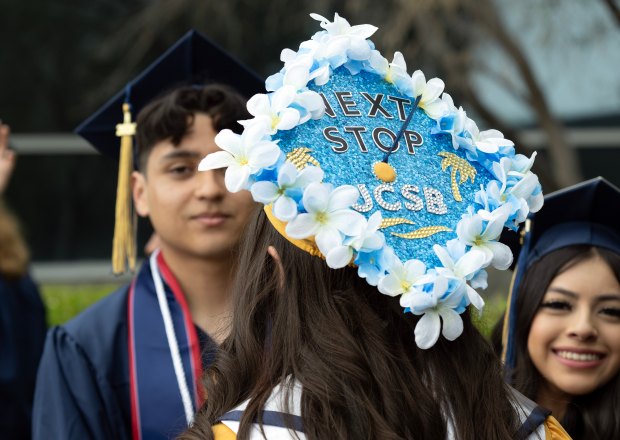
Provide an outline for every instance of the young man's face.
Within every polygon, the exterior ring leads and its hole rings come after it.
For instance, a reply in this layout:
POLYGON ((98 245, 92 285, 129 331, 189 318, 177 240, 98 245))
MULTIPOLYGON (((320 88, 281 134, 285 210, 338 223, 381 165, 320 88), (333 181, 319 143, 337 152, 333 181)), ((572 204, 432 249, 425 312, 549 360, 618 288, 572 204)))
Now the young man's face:
POLYGON ((255 205, 249 192, 228 193, 224 183, 224 170, 197 172, 197 166, 201 159, 208 154, 220 150, 213 140, 217 134, 208 115, 197 113, 192 125, 179 145, 175 146, 168 140, 161 141, 154 146, 148 158, 145 173, 133 172, 133 191, 136 208, 139 215, 149 217, 158 236, 164 253, 173 253, 179 256, 209 259, 230 257, 230 251, 237 243, 248 218, 255 205))

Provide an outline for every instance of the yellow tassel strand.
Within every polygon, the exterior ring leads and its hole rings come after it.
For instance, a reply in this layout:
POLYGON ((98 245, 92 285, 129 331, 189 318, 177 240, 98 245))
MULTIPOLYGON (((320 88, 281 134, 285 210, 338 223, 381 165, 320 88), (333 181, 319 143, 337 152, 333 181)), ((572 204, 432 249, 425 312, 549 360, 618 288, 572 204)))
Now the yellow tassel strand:
POLYGON ((136 130, 136 124, 132 122, 129 104, 123 104, 124 123, 116 125, 116 136, 121 138, 116 205, 112 258, 113 274, 123 274, 127 268, 133 272, 136 265, 136 244, 135 239, 136 217, 133 211, 130 180, 133 169, 133 143, 132 139, 136 130))

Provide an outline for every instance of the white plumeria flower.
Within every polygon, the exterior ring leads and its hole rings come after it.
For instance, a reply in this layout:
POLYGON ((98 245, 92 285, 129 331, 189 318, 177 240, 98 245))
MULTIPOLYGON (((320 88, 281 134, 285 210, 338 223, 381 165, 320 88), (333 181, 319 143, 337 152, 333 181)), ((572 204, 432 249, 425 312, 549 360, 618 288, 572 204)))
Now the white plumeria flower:
MULTIPOLYGON (((485 253, 479 250, 475 249, 465 252, 465 245, 459 239, 451 240, 447 243, 447 249, 435 244, 433 249, 443 266, 436 268, 438 274, 450 278, 463 280, 464 283, 470 280, 482 269, 487 265, 487 257, 485 253)), ((470 303, 480 311, 484 306, 484 301, 477 291, 468 284, 465 284, 466 293, 470 303)))
POLYGON ((216 144, 223 150, 209 154, 199 163, 198 170, 203 171, 227 167, 225 175, 225 185, 229 192, 237 192, 247 187, 250 175, 255 173, 276 163, 281 153, 280 149, 276 143, 265 138, 265 127, 262 123, 246 125, 243 134, 239 135, 228 129, 221 130, 215 137, 216 144))
POLYGON ((522 155, 516 155, 511 162, 511 168, 507 173, 509 177, 517 177, 521 179, 510 189, 510 193, 516 197, 525 200, 530 212, 537 212, 543 207, 544 200, 539 181, 538 176, 531 172, 531 168, 533 165, 536 154, 535 151, 529 159, 522 155))
POLYGON ((404 305, 401 299, 401 305, 409 308, 415 315, 424 315, 418 322, 414 331, 416 344, 420 349, 427 349, 433 346, 437 341, 441 332, 446 339, 452 341, 462 334, 463 328, 462 318, 455 310, 462 301, 464 283, 460 284, 455 290, 448 292, 449 283, 447 278, 439 276, 434 281, 432 293, 419 291, 409 296, 404 305))
POLYGON ((384 234, 378 231, 382 220, 381 212, 377 211, 365 222, 360 233, 354 236, 345 238, 342 246, 332 249, 329 254, 327 262, 330 267, 335 268, 344 267, 350 262, 353 257, 353 251, 358 252, 368 252, 381 249, 385 243, 385 239, 384 234))
POLYGON ((447 110, 446 105, 440 98, 445 86, 443 81, 438 78, 433 78, 426 82, 425 76, 421 70, 417 70, 411 75, 412 83, 412 95, 415 97, 421 96, 418 106, 424 110, 428 116, 434 119, 437 119, 446 113, 447 110))
POLYGON ((493 129, 480 132, 474 121, 468 118, 466 124, 466 130, 470 133, 473 145, 479 150, 485 153, 493 154, 498 152, 500 147, 511 147, 515 145, 511 140, 505 139, 503 135, 500 131, 493 129))
POLYGON ((501 184, 501 194, 505 191, 507 185, 508 173, 510 172, 512 165, 512 159, 507 157, 502 157, 499 162, 494 162, 492 166, 492 173, 501 184))
POLYGON ((520 199, 525 200, 530 212, 537 212, 543 205, 544 201, 542 191, 538 191, 538 193, 534 194, 535 190, 540 188, 538 176, 530 171, 528 171, 519 182, 512 187, 510 191, 511 194, 520 199))
POLYGON ((299 124, 305 123, 309 119, 319 119, 325 114, 325 104, 319 93, 312 91, 306 91, 304 92, 297 93, 294 103, 305 109, 307 113, 303 114, 300 119, 299 124))
POLYGON ((358 236, 362 231, 366 221, 363 215, 349 208, 359 199, 359 191, 351 185, 343 185, 332 190, 331 185, 320 183, 310 183, 303 192, 302 202, 307 213, 302 213, 286 225, 286 234, 293 238, 302 239, 314 236, 317 246, 326 259, 329 266, 332 262, 342 263, 342 254, 343 236, 358 236), (336 255, 330 253, 333 249, 336 255))
MULTIPOLYGON (((329 80, 330 76, 330 65, 325 54, 326 49, 324 44, 314 39, 305 41, 300 44, 300 51, 297 56, 300 59, 307 64, 310 72, 310 79, 314 80, 316 85, 319 86, 325 85, 329 80)), ((290 54, 284 55, 289 58, 290 54)))
POLYGON ((297 200, 293 197, 298 195, 298 200, 303 193, 303 189, 311 183, 321 181, 324 173, 321 169, 313 166, 307 166, 302 171, 298 171, 296 167, 290 162, 285 162, 278 171, 277 183, 269 181, 260 181, 253 184, 251 188, 251 192, 255 200, 266 205, 273 204, 273 213, 277 219, 287 222, 295 218, 297 214, 297 200))
POLYGON ((392 265, 388 269, 389 274, 380 279, 377 287, 381 293, 392 297, 402 295, 401 300, 401 305, 404 298, 418 291, 418 285, 430 279, 426 274, 426 267, 423 262, 415 259, 409 260, 403 264, 397 257, 392 261, 392 265))
POLYGON ((363 251, 379 250, 385 243, 385 237, 379 230, 382 220, 382 215, 380 211, 373 213, 365 224, 363 230, 356 236, 347 238, 344 242, 356 251, 365 250, 363 251))
POLYGON ((513 257, 509 247, 497 241, 505 223, 508 218, 509 209, 501 207, 491 213, 487 221, 487 225, 483 229, 483 218, 476 214, 470 217, 462 218, 457 225, 457 235, 460 240, 474 249, 482 251, 486 256, 486 262, 501 270, 507 269, 512 262, 513 257))
POLYGON ((274 91, 284 86, 292 86, 296 92, 306 88, 308 81, 313 77, 309 74, 314 61, 312 57, 305 54, 289 59, 281 71, 267 78, 266 83, 266 89, 269 91, 274 91))
POLYGON ((325 29, 331 38, 328 43, 326 56, 329 58, 339 53, 344 49, 346 55, 353 60, 368 60, 371 50, 366 40, 375 33, 378 28, 367 24, 351 26, 347 20, 341 17, 336 12, 333 22, 317 14, 312 13, 310 16, 321 23, 321 27, 325 29))
POLYGON ((298 91, 306 88, 308 82, 311 78, 310 73, 310 67, 304 62, 301 62, 293 64, 285 70, 282 82, 283 86, 293 86, 295 91, 298 91))
MULTIPOLYGON (((299 111, 289 106, 296 100, 297 93, 294 87, 290 85, 285 85, 273 93, 268 95, 264 94, 257 94, 248 100, 247 105, 248 112, 267 126, 267 134, 273 135, 280 130, 288 130, 297 126, 300 120, 300 115, 299 111)), ((242 121, 242 125, 246 125, 249 121, 242 121)))
POLYGON ((388 82, 395 85, 403 94, 411 94, 413 86, 412 80, 407 71, 406 63, 401 52, 395 52, 393 60, 390 64, 379 52, 380 51, 373 50, 369 60, 369 64, 371 68, 388 82))

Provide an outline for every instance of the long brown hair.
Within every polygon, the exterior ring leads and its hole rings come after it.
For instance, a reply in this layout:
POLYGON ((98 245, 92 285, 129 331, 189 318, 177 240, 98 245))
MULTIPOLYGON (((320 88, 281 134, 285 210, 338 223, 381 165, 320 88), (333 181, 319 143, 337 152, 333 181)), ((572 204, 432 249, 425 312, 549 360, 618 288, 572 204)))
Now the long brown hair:
MULTIPOLYGON (((520 286, 516 303, 515 348, 515 368, 507 374, 509 382, 519 391, 534 401, 539 389, 544 380, 532 362, 527 346, 528 337, 532 323, 547 290, 554 278, 580 262, 599 256, 607 263, 620 283, 620 256, 608 250, 587 245, 574 245, 549 253, 532 265, 525 274, 520 286)), ((561 424, 574 439, 605 439, 620 438, 620 372, 609 383, 586 395, 575 397, 569 404, 561 424)), ((502 319, 494 328, 493 339, 496 350, 501 350, 502 319)))
POLYGON ((17 219, 13 215, 0 199, 0 275, 10 278, 19 278, 24 275, 27 269, 29 258, 28 250, 21 233, 17 219))
POLYGON ((448 414, 454 425, 457 438, 463 440, 512 438, 518 424, 500 373, 499 363, 491 348, 472 324, 467 312, 463 314, 464 332, 454 343, 441 338, 432 349, 422 350, 415 345, 414 328, 419 318, 402 310, 397 299, 382 295, 358 276, 353 268, 332 270, 319 258, 313 257, 290 244, 271 225, 261 210, 250 221, 241 248, 233 301, 235 310, 230 331, 215 362, 204 375, 207 401, 197 414, 193 426, 179 438, 189 440, 214 438, 210 427, 225 413, 247 399, 249 403, 241 421, 238 438, 247 438, 253 421, 259 420, 263 406, 275 386, 294 380, 302 386, 301 413, 307 439, 446 439, 448 414), (272 244, 281 256, 284 278, 267 249, 272 244))

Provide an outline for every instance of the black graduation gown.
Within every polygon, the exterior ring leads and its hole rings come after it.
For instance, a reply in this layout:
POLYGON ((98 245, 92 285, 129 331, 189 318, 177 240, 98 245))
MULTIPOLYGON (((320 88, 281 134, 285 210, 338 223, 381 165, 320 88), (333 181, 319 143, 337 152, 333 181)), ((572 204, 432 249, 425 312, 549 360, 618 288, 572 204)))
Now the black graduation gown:
POLYGON ((30 439, 31 414, 37 366, 42 352, 46 329, 45 310, 37 286, 28 275, 11 281, 0 276, 0 439, 30 439))
MULTIPOLYGON (((129 287, 125 286, 97 303, 64 325, 51 329, 48 333, 37 379, 33 418, 33 439, 131 439, 130 391, 128 347, 128 318, 127 308, 129 287)), ((210 364, 215 351, 212 340, 197 327, 204 365, 210 364)))

